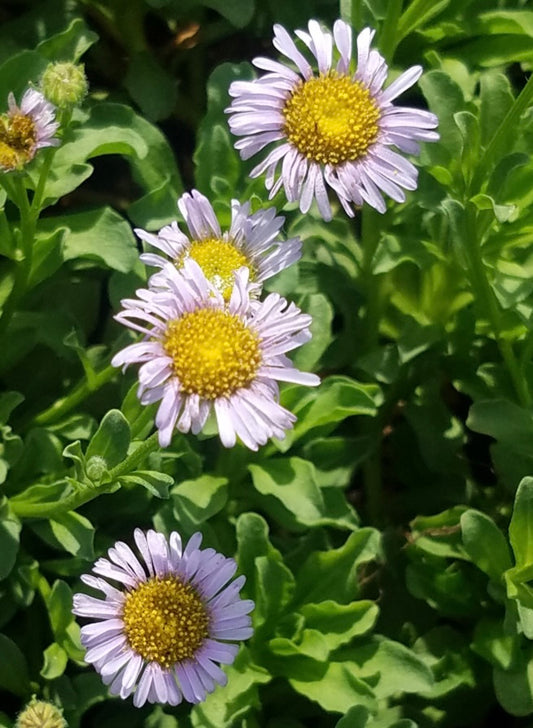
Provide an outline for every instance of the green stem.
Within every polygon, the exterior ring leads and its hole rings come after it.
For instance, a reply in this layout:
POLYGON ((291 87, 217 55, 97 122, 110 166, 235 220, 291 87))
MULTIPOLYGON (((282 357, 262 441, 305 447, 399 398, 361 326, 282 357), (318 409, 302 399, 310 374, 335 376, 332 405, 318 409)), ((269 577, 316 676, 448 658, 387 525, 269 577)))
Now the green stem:
POLYGON ((401 14, 403 0, 388 0, 387 7, 387 12, 381 30, 379 45, 382 53, 387 63, 391 62, 396 48, 400 40, 398 33, 398 24, 401 14))
POLYGON ((502 121, 483 154, 477 165, 471 188, 475 191, 481 190, 487 179, 490 168, 495 164, 505 151, 509 143, 509 135, 514 134, 517 125, 522 115, 533 101, 533 74, 531 74, 528 81, 502 121))
POLYGON ((365 508, 368 523, 374 526, 381 526, 383 521, 383 498, 381 460, 381 437, 379 437, 377 448, 369 457, 365 462, 363 466, 364 489, 365 495, 365 508))
POLYGON ((18 303, 26 292, 32 265, 34 241, 35 237, 35 224, 36 220, 32 214, 26 190, 21 177, 16 176, 12 181, 14 199, 18 205, 20 218, 20 250, 21 256, 18 260, 14 286, 2 312, 0 323, 0 337, 4 334, 16 310, 18 303))
POLYGON ((10 506, 13 512, 20 518, 52 518, 58 514, 74 510, 103 494, 109 492, 114 483, 122 476, 132 471, 152 452, 159 446, 157 430, 148 439, 143 442, 121 463, 109 472, 110 481, 100 486, 93 487, 85 485, 58 502, 48 503, 39 503, 23 502, 21 493, 20 500, 10 500, 10 506))
POLYGON ((45 152, 43 156, 43 162, 31 206, 31 213, 36 221, 41 211, 42 203, 45 187, 56 150, 56 147, 50 147, 45 152))
POLYGON ((53 404, 34 418, 32 422, 32 426, 44 426, 53 423, 72 410, 83 401, 91 394, 113 379, 117 372, 115 367, 110 365, 101 371, 94 374, 90 381, 86 379, 78 383, 69 394, 53 403, 53 404))
POLYGON ((361 339, 361 348, 364 353, 377 346, 379 335, 380 303, 380 294, 378 278, 373 274, 373 261, 380 240, 381 214, 366 204, 362 211, 362 237, 363 257, 361 266, 366 296, 366 308, 363 323, 363 329, 361 339))
POLYGON ((475 206, 469 203, 466 210, 466 218, 467 226, 465 239, 470 272, 470 278, 474 296, 483 314, 487 315, 494 335, 514 388, 519 402, 525 407, 529 407, 531 403, 531 398, 526 381, 521 372, 520 366, 516 358, 510 341, 505 338, 502 333, 501 312, 488 278, 486 268, 482 257, 476 221, 477 212, 475 206))
POLYGON ((354 28, 356 32, 362 29, 363 17, 362 0, 340 0, 340 7, 339 14, 342 20, 350 24, 354 28))
POLYGON ((399 19, 397 27, 397 33, 398 43, 406 36, 443 9, 448 5, 449 0, 417 0, 413 0, 399 19))
POLYGON ((125 460, 110 471, 109 475, 112 480, 116 480, 121 476, 135 469, 139 463, 143 461, 148 455, 159 447, 159 439, 158 441, 159 432, 156 430, 148 439, 142 442, 125 460))

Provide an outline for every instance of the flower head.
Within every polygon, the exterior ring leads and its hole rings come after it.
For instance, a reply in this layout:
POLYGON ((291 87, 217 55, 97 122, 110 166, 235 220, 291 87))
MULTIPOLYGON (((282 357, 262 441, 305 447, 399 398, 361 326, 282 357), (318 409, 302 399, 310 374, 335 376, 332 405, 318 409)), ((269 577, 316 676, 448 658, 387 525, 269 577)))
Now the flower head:
POLYGON ((235 135, 243 137, 235 145, 244 160, 273 145, 264 160, 251 171, 252 178, 266 173, 266 184, 272 198, 283 185, 288 201, 298 201, 302 212, 308 212, 314 198, 323 219, 330 220, 332 214, 325 185, 334 189, 347 215, 353 216, 352 204, 359 206, 366 202, 381 212, 386 209, 382 191, 398 202, 405 201, 404 189, 414 190, 417 183, 417 169, 394 149, 411 154, 418 154, 420 141, 435 141, 439 136, 434 130, 438 122, 433 114, 419 109, 394 106, 391 101, 417 81, 423 71, 419 65, 411 67, 383 90, 389 70, 384 58, 370 47, 374 32, 367 27, 357 37, 357 67, 352 69, 352 34, 350 26, 340 19, 335 22, 332 35, 320 27, 317 21, 310 20, 307 32, 295 31, 316 62, 318 74, 284 28, 274 25, 274 47, 291 61, 292 67, 266 58, 256 58, 252 63, 267 73, 255 81, 232 82, 229 93, 234 98, 228 110, 230 128, 235 135))
POLYGON ((14 95, 10 93, 8 97, 9 111, 0 118, 0 169, 7 171, 21 168, 33 159, 38 149, 49 146, 55 146, 59 144, 59 140, 54 136, 60 124, 55 121, 55 107, 38 91, 34 89, 28 89, 24 94, 19 107, 16 103, 14 95))
POLYGON ((62 109, 67 109, 81 103, 87 94, 88 88, 88 84, 83 65, 79 65, 71 62, 57 62, 49 64, 42 75, 40 84, 44 94, 52 103, 62 109))
POLYGON ((187 259, 181 272, 170 263, 161 271, 157 289, 138 290, 136 299, 122 300, 123 309, 115 318, 123 324, 144 334, 145 340, 127 347, 114 356, 112 364, 117 367, 139 362, 139 397, 143 405, 161 401, 155 420, 161 446, 168 446, 175 428, 182 432, 200 433, 212 409, 215 414, 223 446, 233 447, 237 435, 247 447, 256 450, 271 437, 283 438, 287 429, 291 428, 296 417, 278 404, 278 380, 314 386, 320 382, 317 376, 297 370, 285 354, 310 339, 310 317, 274 292, 261 302, 251 299, 247 268, 241 268, 236 272, 230 300, 226 302, 218 289, 210 283, 197 263, 187 259))
MULTIPOLYGON (((165 253, 168 259, 151 253, 141 255, 141 260, 147 264, 162 268, 166 265, 169 258, 179 269, 187 258, 191 258, 199 264, 208 280, 219 290, 227 302, 232 292, 235 271, 242 266, 249 267, 251 280, 259 284, 299 259, 301 252, 301 242, 298 237, 283 241, 278 238, 285 218, 276 215, 275 209, 271 208, 250 214, 250 203, 241 204, 236 200, 232 200, 231 207, 232 215, 230 229, 223 233, 212 206, 206 197, 194 189, 191 194, 186 193, 178 201, 178 207, 188 227, 191 239, 181 232, 176 221, 162 228, 157 236, 140 229, 135 231, 141 239, 165 253)), ((157 285, 157 276, 151 280, 151 285, 157 285)))
POLYGON ((31 700, 24 709, 18 716, 15 724, 15 728, 68 728, 65 720, 63 717, 62 711, 53 704, 46 701, 38 700, 33 696, 31 700))
POLYGON ((229 641, 248 639, 253 633, 249 614, 255 606, 252 600, 241 600, 239 593, 245 581, 243 575, 228 584, 237 569, 235 561, 209 548, 200 550, 201 533, 194 533, 183 551, 180 535, 172 531, 168 540, 163 534, 150 530, 146 533, 136 528, 134 536, 140 559, 125 542, 117 542, 108 552, 108 558, 99 558, 93 566, 93 573, 81 576, 82 582, 104 594, 104 600, 81 593, 73 595, 73 611, 75 615, 91 619, 92 623, 81 628, 81 641, 86 650, 85 661, 94 665, 112 694, 125 698, 134 693, 133 704, 140 708, 146 701, 177 705, 183 698, 192 703, 201 702, 218 684, 225 685, 228 678, 216 663, 232 664, 239 647, 229 641))

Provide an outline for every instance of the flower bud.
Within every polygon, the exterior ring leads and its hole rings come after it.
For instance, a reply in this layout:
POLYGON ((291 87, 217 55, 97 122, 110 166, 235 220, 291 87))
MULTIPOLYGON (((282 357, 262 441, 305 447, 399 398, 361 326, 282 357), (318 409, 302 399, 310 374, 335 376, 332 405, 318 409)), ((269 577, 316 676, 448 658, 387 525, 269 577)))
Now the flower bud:
POLYGON ((49 702, 38 700, 34 696, 30 702, 19 715, 14 728, 67 728, 67 724, 63 717, 61 710, 49 702))
POLYGON ((87 93, 88 89, 88 85, 84 70, 84 66, 75 64, 70 62, 56 62, 48 65, 43 74, 41 80, 41 88, 47 99, 61 109, 69 108, 76 105, 80 104, 87 93))
POLYGON ((86 467, 86 471, 87 475, 92 482, 95 483, 101 480, 101 479, 107 471, 107 463, 105 459, 101 456, 95 455, 90 458, 87 463, 86 467))

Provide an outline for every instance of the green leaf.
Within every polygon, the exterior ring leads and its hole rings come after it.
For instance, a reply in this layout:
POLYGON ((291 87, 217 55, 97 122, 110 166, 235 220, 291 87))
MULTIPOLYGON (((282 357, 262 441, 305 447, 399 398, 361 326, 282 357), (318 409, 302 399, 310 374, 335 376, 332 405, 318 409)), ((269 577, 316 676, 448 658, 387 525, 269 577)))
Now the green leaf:
POLYGON ((255 707, 259 707, 258 685, 269 683, 271 677, 265 669, 253 663, 249 651, 242 647, 234 663, 225 669, 228 679, 227 685, 223 686, 217 685, 216 689, 201 703, 194 706, 190 714, 191 723, 194 728, 227 728, 234 725, 247 725, 242 719, 255 707))
POLYGON ((287 527, 301 526, 326 525, 325 508, 321 492, 316 482, 314 464, 301 459, 293 457, 284 459, 271 459, 260 465, 253 464, 249 466, 254 486, 257 491, 268 498, 273 498, 279 503, 278 507, 273 509, 277 519, 287 527))
POLYGON ((377 530, 370 528, 363 528, 350 535, 343 546, 327 551, 316 551, 310 554, 297 574, 297 589, 294 601, 299 604, 332 600, 345 605, 351 602, 359 593, 357 571, 359 565, 379 557, 380 553, 380 535, 377 530))
POLYGON ((171 495, 176 513, 180 518, 185 514, 193 524, 199 524, 209 519, 222 510, 226 504, 228 496, 228 478, 204 474, 197 478, 190 480, 184 480, 172 488, 171 495))
POLYGON ((89 211, 44 218, 39 221, 39 232, 48 235, 59 229, 64 229, 63 248, 63 260, 67 261, 81 258, 86 260, 95 261, 98 265, 110 268, 125 273, 132 270, 137 260, 138 254, 135 240, 129 225, 121 216, 109 207, 104 207, 89 211))
POLYGON ((466 425, 474 431, 489 435, 499 441, 509 444, 515 452, 531 456, 531 443, 533 435, 533 415, 527 410, 510 401, 503 399, 495 399, 491 400, 481 400, 473 404, 470 409, 466 425))
POLYGON ((68 627, 74 620, 72 613, 72 593, 70 588, 67 583, 61 580, 56 580, 46 600, 52 630, 57 641, 60 642, 64 637, 68 627))
POLYGON ((350 641, 354 637, 363 635, 373 627, 377 619, 379 611, 377 605, 368 600, 355 601, 348 604, 339 604, 331 600, 327 600, 317 604, 304 604, 299 611, 305 618, 306 626, 310 629, 316 630, 322 634, 330 651, 334 650, 350 641))
POLYGON ((0 687, 8 691, 17 695, 23 696, 27 695, 30 689, 28 670, 26 658, 17 645, 4 634, 0 634, 0 687))
POLYGON ((128 450, 130 443, 130 427, 128 422, 124 415, 119 410, 113 409, 106 413, 89 444, 85 455, 86 461, 93 457, 100 457, 104 459, 109 470, 123 461, 127 455, 128 450))
POLYGON ((370 716, 369 711, 363 705, 355 705, 349 709, 347 713, 336 723, 335 728, 365 728, 366 725, 370 716))
POLYGON ((201 4, 215 10, 228 20, 237 28, 243 28, 249 23, 253 16, 255 7, 255 0, 201 0, 201 4))
POLYGON ((476 510, 469 510, 462 514, 460 522, 463 542, 466 552, 476 566, 489 576, 496 583, 500 583, 503 573, 512 566, 509 548, 506 538, 490 517, 476 510))
POLYGON ((128 70, 124 80, 124 84, 133 99, 142 111, 143 115, 153 122, 164 119, 172 113, 177 101, 176 79, 156 62, 153 55, 146 50, 133 55, 130 59, 128 70))
MULTIPOLYGON (((176 218, 176 199, 184 189, 171 147, 162 132, 144 118, 134 113, 130 106, 100 101, 90 110, 89 114, 78 127, 74 128, 65 142, 56 153, 52 170, 45 189, 45 198, 52 201, 74 189, 92 172, 92 167, 85 162, 92 157, 108 154, 121 154, 127 157, 137 181, 149 196, 165 182, 168 193, 157 199, 159 204, 153 215, 155 220, 169 222, 176 218), (75 176, 69 181, 73 168, 77 171, 75 176)), ((129 212, 136 223, 151 227, 149 217, 141 217, 139 210, 143 209, 143 197, 129 208, 129 212)))
POLYGON ((343 650, 340 654, 353 665, 354 674, 359 678, 368 681, 378 699, 388 698, 397 693, 424 693, 432 687, 434 681, 432 671, 419 656, 401 643, 378 636, 372 636, 369 641, 351 648, 343 650))
POLYGON ((417 548, 434 555, 446 558, 458 558, 465 559, 466 555, 461 540, 460 519, 466 508, 465 506, 455 506, 441 513, 431 516, 419 516, 411 522, 413 545, 417 548))
POLYGON ((506 633, 504 625, 501 619, 487 618, 482 619, 476 624, 472 644, 472 648, 475 652, 488 661, 495 667, 505 670, 510 669, 516 661, 519 656, 520 650, 520 639, 517 635, 506 633))
POLYGON ((312 339, 296 351, 293 357, 293 361, 296 367, 303 370, 311 371, 317 367, 321 357, 333 340, 331 327, 335 312, 328 298, 321 293, 305 295, 298 303, 300 308, 313 318, 310 327, 312 339))
POLYGON ((443 161, 441 153, 439 158, 439 149, 434 150, 433 147, 439 146, 446 150, 452 158, 458 158, 462 150, 462 142, 460 133, 453 117, 455 113, 464 109, 465 103, 461 89, 448 74, 439 70, 434 70, 423 75, 419 82, 421 88, 432 112, 436 114, 439 120, 439 128, 440 140, 439 145, 427 145, 426 152, 434 163, 443 161))
POLYGON ((93 540, 94 536, 94 529, 89 520, 72 510, 58 515, 48 521, 33 523, 32 527, 42 539, 54 547, 64 549, 73 555, 88 560, 94 560, 93 540))
POLYGON ((157 471, 135 471, 137 472, 120 477, 121 484, 130 483, 142 486, 157 498, 166 499, 169 497, 169 489, 174 483, 174 478, 166 473, 161 473, 157 471))
POLYGON ((481 139, 483 145, 487 145, 497 130, 511 106, 514 100, 509 81, 505 75, 496 71, 488 71, 481 74, 480 81, 480 117, 481 139))
POLYGON ((54 642, 48 647, 44 651, 43 655, 44 659, 43 666, 40 671, 40 675, 47 680, 53 680, 61 676, 65 671, 68 661, 68 656, 64 649, 61 646, 54 642))
POLYGON ((353 415, 375 415, 380 400, 381 390, 378 386, 369 384, 362 384, 348 377, 333 376, 325 379, 317 389, 306 392, 302 397, 302 386, 288 387, 283 392, 282 403, 297 415, 298 419, 293 430, 288 432, 284 440, 279 443, 279 448, 285 452, 295 442, 312 433, 317 437, 319 428, 322 434, 326 434, 334 429, 335 425, 353 415))
POLYGON ((233 148, 234 140, 228 128, 226 115, 224 111, 231 101, 228 91, 231 82, 237 80, 249 80, 254 77, 249 63, 235 64, 224 63, 217 66, 209 78, 207 86, 208 107, 207 112, 199 126, 197 134, 197 144, 194 156, 196 175, 196 187, 206 195, 216 192, 220 193, 224 191, 228 199, 237 186, 241 175, 241 164, 238 152, 233 148), (218 188, 222 185, 224 190, 218 188))
POLYGON ((512 517, 509 527, 509 538, 515 557, 516 567, 521 568, 533 565, 533 478, 527 477, 520 482, 515 498, 512 517))
POLYGON ((264 556, 258 556, 255 560, 255 579, 256 589, 254 597, 256 604, 256 608, 254 616, 254 622, 258 627, 263 626, 264 628, 276 626, 277 622, 292 599, 295 589, 294 578, 290 570, 285 565, 280 556, 276 558, 264 556))
POLYGON ((47 66, 49 62, 40 54, 35 51, 25 50, 11 57, 0 66, 0 99, 2 99, 2 105, 5 105, 9 92, 13 92, 19 104, 22 94, 28 86, 29 81, 37 85, 40 77, 47 66))
POLYGON ((270 625, 283 612, 285 607, 292 598, 294 591, 294 577, 284 563, 280 552, 272 546, 268 538, 268 527, 263 518, 256 514, 247 513, 239 516, 236 525, 240 570, 247 575, 246 591, 256 602, 256 609, 254 613, 254 624, 259 625, 270 625))
POLYGON ((4 392, 0 395, 0 424, 6 425, 12 412, 17 406, 23 402, 25 398, 21 393, 14 391, 4 392))
POLYGON ((495 667, 493 675, 496 697, 503 708, 513 716, 525 716, 533 713, 533 649, 530 642, 521 652, 519 662, 512 669, 504 670, 495 667))
POLYGON ((376 707, 376 701, 372 690, 364 681, 356 677, 353 664, 348 662, 332 662, 328 663, 323 675, 319 679, 312 681, 306 681, 294 679, 288 679, 292 687, 307 698, 319 704, 324 710, 329 712, 344 713, 355 705, 362 705, 374 711, 376 707))
POLYGON ((15 563, 17 554, 19 549, 19 538, 21 529, 21 525, 18 519, 12 512, 7 499, 3 498, 0 504, 0 580, 5 579, 11 571, 15 563))
POLYGON ((61 32, 48 38, 37 45, 36 50, 51 61, 68 61, 77 62, 81 57, 98 39, 98 35, 91 31, 85 22, 82 18, 74 18, 67 28, 61 32))
POLYGON ((287 658, 296 657, 305 660, 306 657, 314 661, 321 663, 325 663, 330 652, 327 642, 319 631, 312 629, 304 629, 298 636, 297 640, 293 640, 283 637, 275 637, 268 642, 269 650, 276 656, 285 658, 282 670, 283 674, 291 675, 290 663, 287 658))

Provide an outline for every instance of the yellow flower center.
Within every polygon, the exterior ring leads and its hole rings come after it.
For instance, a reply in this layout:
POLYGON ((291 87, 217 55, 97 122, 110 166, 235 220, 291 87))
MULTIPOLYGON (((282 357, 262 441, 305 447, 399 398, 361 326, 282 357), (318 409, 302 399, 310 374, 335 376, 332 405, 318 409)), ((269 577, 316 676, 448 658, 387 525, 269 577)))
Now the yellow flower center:
POLYGON ((0 136, 0 168, 10 171, 16 169, 18 165, 19 159, 17 154, 8 144, 1 140, 0 136))
POLYGON ((258 336, 247 327, 239 317, 221 309, 200 309, 169 322, 163 345, 166 351, 173 360, 173 369, 180 382, 181 390, 187 394, 196 394, 207 399, 229 396, 237 390, 247 386, 252 382, 261 363, 261 355, 258 336))
POLYGON ((20 113, 16 113, 11 116, 4 116, 0 121, 0 166, 5 169, 12 170, 25 164, 33 158, 35 150, 36 136, 36 131, 34 122, 31 117, 20 113))
POLYGON ((312 78, 299 84, 288 99, 283 110, 285 121, 285 132, 288 138, 304 156, 319 163, 336 165, 348 161, 352 161, 364 155, 372 144, 376 141, 379 130, 380 111, 369 91, 363 84, 345 75, 332 74, 312 78))
POLYGON ((220 291, 225 301, 229 301, 233 287, 235 271, 244 265, 250 269, 250 279, 253 280, 255 273, 245 255, 231 242, 215 238, 210 238, 193 242, 190 246, 176 262, 177 267, 181 267, 185 259, 189 257, 196 261, 202 269, 207 279, 220 291))
POLYGON ((152 578, 141 584, 127 595, 122 616, 125 634, 130 647, 147 661, 156 662, 163 668, 168 669, 178 662, 192 657, 208 636, 209 619, 203 603, 193 588, 173 575, 162 578, 152 578))

